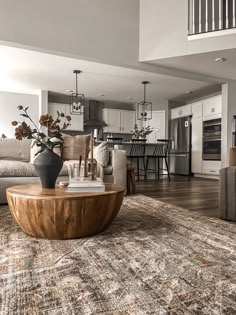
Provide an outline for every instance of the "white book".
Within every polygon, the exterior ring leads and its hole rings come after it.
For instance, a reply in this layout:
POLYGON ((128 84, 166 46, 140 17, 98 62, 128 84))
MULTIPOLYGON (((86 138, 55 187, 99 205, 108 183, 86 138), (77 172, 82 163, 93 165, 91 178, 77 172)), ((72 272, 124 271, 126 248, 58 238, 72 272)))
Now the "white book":
POLYGON ((105 185, 98 187, 76 187, 72 188, 68 187, 67 190, 69 192, 105 192, 105 185))
POLYGON ((76 187, 99 187, 104 186, 104 184, 102 180, 97 180, 91 181, 93 180, 83 180, 79 181, 70 181, 68 186, 69 188, 76 187))
POLYGON ((102 183, 88 183, 84 184, 80 183, 71 183, 67 186, 70 188, 83 187, 101 187, 105 185, 102 183))
POLYGON ((100 178, 94 180, 88 179, 72 179, 68 182, 71 183, 85 183, 83 184, 88 183, 103 183, 102 179, 100 178))

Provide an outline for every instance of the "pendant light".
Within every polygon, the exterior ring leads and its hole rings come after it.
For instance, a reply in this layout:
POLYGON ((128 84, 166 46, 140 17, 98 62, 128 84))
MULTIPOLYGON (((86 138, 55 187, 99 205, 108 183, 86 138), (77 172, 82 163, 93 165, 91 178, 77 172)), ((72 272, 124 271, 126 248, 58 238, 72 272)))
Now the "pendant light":
POLYGON ((84 94, 82 94, 78 93, 78 80, 77 76, 83 71, 78 70, 74 70, 73 72, 76 76, 76 92, 72 92, 70 98, 71 110, 71 114, 83 115, 84 113, 84 94))
POLYGON ((142 83, 144 87, 144 100, 141 102, 137 103, 137 119, 140 120, 144 121, 151 120, 152 118, 152 102, 147 102, 146 99, 146 85, 149 84, 149 81, 143 81, 142 83))

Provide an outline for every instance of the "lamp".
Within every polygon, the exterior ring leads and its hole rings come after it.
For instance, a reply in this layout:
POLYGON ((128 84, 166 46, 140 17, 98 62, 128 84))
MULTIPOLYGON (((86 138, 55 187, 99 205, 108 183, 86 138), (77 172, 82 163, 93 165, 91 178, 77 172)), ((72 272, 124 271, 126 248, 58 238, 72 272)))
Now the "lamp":
POLYGON ((78 82, 77 76, 83 71, 78 70, 74 70, 73 73, 75 73, 76 77, 76 92, 72 92, 70 96, 71 112, 71 114, 83 115, 84 113, 84 94, 82 94, 78 93, 78 82))
POLYGON ((137 119, 140 120, 144 121, 151 120, 152 118, 152 102, 147 102, 146 99, 146 85, 150 83, 147 81, 143 81, 142 83, 144 86, 144 100, 141 102, 137 103, 137 119))

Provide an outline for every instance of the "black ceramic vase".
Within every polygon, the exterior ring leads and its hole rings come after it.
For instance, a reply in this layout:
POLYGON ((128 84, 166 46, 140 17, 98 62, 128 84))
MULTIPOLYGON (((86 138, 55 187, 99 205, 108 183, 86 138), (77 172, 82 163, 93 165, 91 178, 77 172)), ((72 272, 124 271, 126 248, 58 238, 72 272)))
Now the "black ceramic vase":
POLYGON ((57 155, 57 154, 50 150, 46 148, 43 152, 36 157, 34 161, 34 165, 37 173, 40 178, 42 186, 42 188, 55 188, 55 186, 56 180, 62 168, 63 164, 62 158, 57 155))

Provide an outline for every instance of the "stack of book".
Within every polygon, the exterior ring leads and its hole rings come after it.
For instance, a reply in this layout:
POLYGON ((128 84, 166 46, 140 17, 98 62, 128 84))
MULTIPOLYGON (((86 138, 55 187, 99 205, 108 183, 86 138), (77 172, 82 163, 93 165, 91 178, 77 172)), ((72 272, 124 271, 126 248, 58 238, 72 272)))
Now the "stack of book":
POLYGON ((105 186, 101 178, 98 178, 94 180, 87 179, 79 180, 72 180, 70 181, 68 186, 67 187, 68 192, 104 192, 105 190, 105 186))

